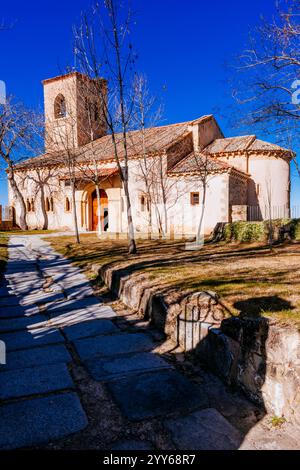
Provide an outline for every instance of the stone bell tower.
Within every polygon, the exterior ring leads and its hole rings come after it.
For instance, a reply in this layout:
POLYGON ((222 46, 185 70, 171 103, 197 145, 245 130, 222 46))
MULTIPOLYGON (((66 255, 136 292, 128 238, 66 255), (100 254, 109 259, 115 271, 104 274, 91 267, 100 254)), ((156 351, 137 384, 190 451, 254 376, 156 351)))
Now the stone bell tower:
POLYGON ((78 148, 104 136, 107 131, 104 115, 104 102, 107 98, 107 83, 105 79, 92 79, 78 72, 72 72, 68 74, 49 79, 43 81, 44 89, 45 129, 45 145, 46 153, 78 148))

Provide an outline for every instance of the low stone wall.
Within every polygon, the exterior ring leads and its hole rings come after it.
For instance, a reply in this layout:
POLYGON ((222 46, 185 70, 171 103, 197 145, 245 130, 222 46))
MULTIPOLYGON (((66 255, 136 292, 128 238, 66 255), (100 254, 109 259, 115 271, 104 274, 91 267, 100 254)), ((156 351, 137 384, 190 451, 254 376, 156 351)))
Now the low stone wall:
POLYGON ((263 317, 255 317, 243 316, 226 318, 225 309, 214 292, 180 293, 172 291, 164 294, 158 285, 149 285, 149 279, 140 273, 132 274, 128 270, 111 268, 101 269, 94 265, 93 270, 101 275, 104 282, 116 296, 132 309, 139 312, 142 317, 148 319, 185 351, 192 352, 209 368, 229 385, 239 387, 253 401, 265 407, 266 411, 277 417, 283 416, 288 420, 300 424, 300 333, 296 330, 281 326, 263 317))

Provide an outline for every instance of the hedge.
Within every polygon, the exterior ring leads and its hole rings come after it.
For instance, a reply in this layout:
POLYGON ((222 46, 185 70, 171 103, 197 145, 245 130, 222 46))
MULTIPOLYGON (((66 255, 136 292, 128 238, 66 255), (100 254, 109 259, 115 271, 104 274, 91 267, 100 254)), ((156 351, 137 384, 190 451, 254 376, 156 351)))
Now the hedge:
MULTIPOLYGON (((223 240, 228 241, 248 242, 255 241, 264 241, 268 240, 270 228, 269 221, 251 222, 237 221, 239 222, 228 223, 224 225, 223 232, 223 240)), ((291 240, 300 240, 300 219, 278 219, 272 220, 273 240, 279 240, 285 232, 291 240)))

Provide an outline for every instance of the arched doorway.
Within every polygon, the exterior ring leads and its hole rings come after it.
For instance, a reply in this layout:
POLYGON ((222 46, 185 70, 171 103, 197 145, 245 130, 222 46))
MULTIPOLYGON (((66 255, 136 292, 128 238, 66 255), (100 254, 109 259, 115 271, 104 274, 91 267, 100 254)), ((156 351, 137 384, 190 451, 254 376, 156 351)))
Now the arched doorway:
MULTIPOLYGON (((101 225, 102 231, 107 231, 108 229, 108 197, 106 192, 102 189, 101 188, 100 193, 101 219, 101 225)), ((92 231, 97 231, 98 227, 99 220, 98 213, 98 202, 96 189, 92 194, 92 231)))

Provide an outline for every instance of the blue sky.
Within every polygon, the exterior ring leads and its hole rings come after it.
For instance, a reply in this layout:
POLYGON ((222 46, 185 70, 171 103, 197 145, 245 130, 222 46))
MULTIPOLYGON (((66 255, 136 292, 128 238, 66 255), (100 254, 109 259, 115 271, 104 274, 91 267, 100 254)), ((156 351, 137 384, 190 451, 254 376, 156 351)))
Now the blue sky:
MULTIPOLYGON (((240 133, 237 129, 231 129, 224 116, 232 101, 230 88, 226 81, 226 63, 230 63, 247 44, 248 32, 258 24, 261 15, 269 17, 273 14, 273 0, 252 0, 251 4, 237 0, 216 0, 209 2, 202 0, 133 0, 136 24, 134 30, 133 43, 139 54, 137 69, 147 75, 152 92, 162 95, 165 103, 165 123, 189 120, 205 114, 214 113, 224 132, 228 136, 240 133)), ((68 65, 72 65, 72 25, 78 23, 81 11, 89 7, 91 0, 26 0, 16 0, 9 2, 2 2, 0 17, 14 24, 13 28, 0 34, 0 79, 6 82, 8 93, 16 96, 28 106, 43 109, 43 98, 41 80, 56 75, 68 65)), ((0 182, 0 203, 6 203, 6 190, 3 178, 0 182)), ((294 188, 292 202, 296 204, 300 195, 294 188)))

